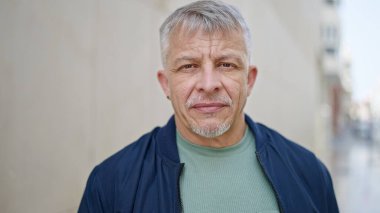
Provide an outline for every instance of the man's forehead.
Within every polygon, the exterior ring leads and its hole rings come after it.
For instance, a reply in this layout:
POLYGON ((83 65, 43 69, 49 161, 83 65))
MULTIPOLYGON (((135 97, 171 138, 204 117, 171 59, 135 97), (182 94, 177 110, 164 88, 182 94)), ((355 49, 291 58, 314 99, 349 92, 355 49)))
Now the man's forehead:
POLYGON ((172 41, 178 41, 189 40, 195 37, 202 40, 207 41, 213 40, 214 41, 218 41, 229 40, 232 38, 239 38, 243 40, 244 40, 244 36, 242 32, 237 30, 238 31, 219 31, 209 32, 202 29, 196 30, 189 30, 183 27, 182 27, 173 31, 173 32, 170 37, 171 42, 172 41))
POLYGON ((193 32, 189 33, 181 32, 174 34, 173 35, 170 40, 169 48, 184 48, 186 45, 188 49, 189 48, 204 47, 202 46, 208 47, 219 46, 217 45, 225 46, 226 48, 230 47, 232 49, 239 48, 245 48, 245 43, 244 38, 241 34, 237 33, 221 33, 217 32, 213 33, 209 33, 200 31, 197 32, 193 32))
POLYGON ((218 32, 212 33, 201 31, 187 33, 183 30, 179 32, 174 34, 173 35, 170 40, 169 45, 169 52, 173 50, 190 51, 196 51, 202 48, 209 48, 214 49, 214 47, 225 49, 227 51, 240 50, 238 51, 245 50, 246 52, 246 47, 245 43, 244 38, 241 34, 236 32, 234 33, 222 33, 218 32))
MULTIPOLYGON (((212 58, 217 59, 237 59, 243 57, 243 56, 241 53, 241 52, 230 49, 225 49, 221 51, 218 51, 210 52, 210 55, 206 53, 208 55, 212 58)), ((196 51, 182 51, 184 52, 179 52, 179 53, 173 56, 174 61, 193 60, 198 59, 205 56, 203 54, 196 51)))

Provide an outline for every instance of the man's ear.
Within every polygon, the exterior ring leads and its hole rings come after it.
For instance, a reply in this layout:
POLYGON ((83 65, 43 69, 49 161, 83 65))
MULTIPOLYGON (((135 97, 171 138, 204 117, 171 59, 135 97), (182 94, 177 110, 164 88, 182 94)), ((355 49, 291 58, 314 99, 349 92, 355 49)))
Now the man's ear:
POLYGON ((157 73, 157 78, 160 84, 163 91, 167 97, 170 97, 170 92, 168 80, 167 73, 163 70, 159 70, 157 73))
POLYGON ((250 66, 249 66, 247 83, 248 89, 247 87, 248 91, 248 96, 250 95, 255 83, 257 75, 257 71, 258 73, 256 66, 252 65, 250 66))

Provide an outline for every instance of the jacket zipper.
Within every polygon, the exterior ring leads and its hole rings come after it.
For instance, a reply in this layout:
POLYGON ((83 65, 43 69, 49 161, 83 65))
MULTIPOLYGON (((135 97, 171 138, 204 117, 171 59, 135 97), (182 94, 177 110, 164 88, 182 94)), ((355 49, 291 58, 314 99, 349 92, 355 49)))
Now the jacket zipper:
POLYGON ((180 163, 180 166, 178 174, 177 182, 177 186, 178 202, 178 211, 179 213, 183 213, 184 212, 183 210, 183 206, 181 198, 180 187, 180 176, 182 172, 183 166, 184 168, 184 163, 180 163))
POLYGON ((279 206, 280 212, 282 213, 286 212, 283 209, 283 207, 280 201, 278 192, 277 191, 274 185, 273 184, 271 179, 267 173, 264 167, 260 157, 260 155, 256 150, 256 156, 262 169, 263 169, 264 173, 266 176, 271 186, 275 193, 275 196, 279 206))

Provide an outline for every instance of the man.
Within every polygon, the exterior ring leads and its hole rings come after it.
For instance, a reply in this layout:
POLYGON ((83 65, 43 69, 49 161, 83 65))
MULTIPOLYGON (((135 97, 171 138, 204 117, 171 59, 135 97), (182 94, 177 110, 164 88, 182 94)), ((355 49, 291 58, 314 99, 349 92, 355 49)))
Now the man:
POLYGON ((90 175, 78 212, 252 212, 338 212, 337 205, 330 176, 326 168, 312 153, 288 140, 275 131, 253 121, 243 112, 246 101, 254 85, 257 73, 256 67, 250 65, 251 43, 249 30, 241 14, 233 7, 220 1, 198 1, 178 9, 166 19, 160 29, 162 61, 164 69, 158 72, 157 76, 164 92, 173 105, 174 115, 164 127, 156 128, 106 160, 95 168, 90 175))

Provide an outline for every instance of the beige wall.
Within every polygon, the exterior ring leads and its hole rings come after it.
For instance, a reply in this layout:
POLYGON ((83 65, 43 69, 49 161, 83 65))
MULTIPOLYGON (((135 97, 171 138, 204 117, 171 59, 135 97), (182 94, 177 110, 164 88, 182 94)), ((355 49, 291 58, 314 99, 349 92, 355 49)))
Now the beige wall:
MULTIPOLYGON (((0 2, 0 203, 0 212, 76 212, 87 176, 92 168, 106 157, 118 150, 154 127, 165 123, 172 111, 155 78, 155 72, 161 67, 159 58, 158 26, 173 9, 189 1, 167 0, 120 1, 82 0, 72 1, 15 0, 0 2)), ((247 1, 231 1, 240 8, 251 26, 254 39, 254 60, 260 70, 257 84, 247 106, 247 113, 280 131, 304 145, 313 148, 317 142, 318 134, 317 122, 319 115, 319 74, 316 63, 319 40, 319 4, 317 0, 265 1, 247 1)))

